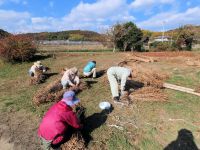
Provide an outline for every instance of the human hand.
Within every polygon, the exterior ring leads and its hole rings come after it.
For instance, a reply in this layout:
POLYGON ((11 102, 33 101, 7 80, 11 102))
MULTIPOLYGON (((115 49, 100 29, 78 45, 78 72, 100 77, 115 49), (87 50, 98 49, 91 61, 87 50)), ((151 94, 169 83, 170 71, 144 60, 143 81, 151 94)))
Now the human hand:
POLYGON ((128 94, 128 92, 123 90, 122 92, 121 90, 121 96, 124 96, 128 94))

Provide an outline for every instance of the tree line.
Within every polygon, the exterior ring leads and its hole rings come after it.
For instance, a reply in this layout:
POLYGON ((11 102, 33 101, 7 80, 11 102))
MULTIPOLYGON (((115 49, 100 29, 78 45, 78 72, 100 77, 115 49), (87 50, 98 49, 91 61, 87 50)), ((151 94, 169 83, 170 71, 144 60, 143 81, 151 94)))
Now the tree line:
POLYGON ((136 26, 133 22, 126 22, 128 23, 117 24, 108 30, 107 35, 107 41, 113 42, 112 43, 113 49, 116 50, 116 49, 120 51, 146 51, 144 47, 144 45, 148 45, 149 47, 148 51, 173 51, 188 50, 192 50, 192 45, 195 40, 198 36, 193 29, 193 26, 183 26, 173 31, 168 32, 166 33, 171 39, 172 40, 162 42, 158 42, 154 41, 154 37, 162 35, 162 32, 153 32, 146 30, 142 30, 136 26))
POLYGON ((29 33, 25 34, 13 35, 3 30, 0 30, 0 58, 6 61, 10 62, 23 61, 27 61, 31 59, 37 51, 37 47, 34 42, 38 40, 66 40, 66 39, 74 41, 99 41, 103 43, 109 43, 108 45, 115 51, 146 51, 143 45, 149 45, 150 49, 147 51, 170 51, 191 50, 193 42, 198 38, 198 36, 191 26, 184 26, 177 29, 173 31, 169 31, 168 33, 172 38, 172 40, 167 42, 152 42, 150 43, 152 36, 154 33, 146 30, 142 30, 136 26, 133 22, 128 22, 126 23, 116 24, 109 29, 106 34, 101 34, 91 31, 81 31, 79 30, 50 33, 46 32, 40 33, 29 33))

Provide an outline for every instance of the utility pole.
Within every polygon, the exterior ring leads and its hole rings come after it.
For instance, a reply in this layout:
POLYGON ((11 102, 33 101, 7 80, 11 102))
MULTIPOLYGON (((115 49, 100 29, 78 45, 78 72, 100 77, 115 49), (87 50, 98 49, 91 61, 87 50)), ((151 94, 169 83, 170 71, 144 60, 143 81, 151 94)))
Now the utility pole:
POLYGON ((162 42, 163 42, 165 30, 164 25, 165 21, 163 21, 162 24, 163 29, 162 36, 162 42))

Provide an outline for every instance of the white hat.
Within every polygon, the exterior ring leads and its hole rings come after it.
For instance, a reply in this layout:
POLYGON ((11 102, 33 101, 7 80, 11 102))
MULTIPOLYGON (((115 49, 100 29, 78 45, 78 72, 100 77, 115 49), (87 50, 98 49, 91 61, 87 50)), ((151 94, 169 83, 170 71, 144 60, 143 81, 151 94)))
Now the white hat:
POLYGON ((38 67, 41 65, 41 61, 36 61, 38 62, 34 62, 34 65, 38 67))
POLYGON ((35 62, 39 65, 41 65, 41 61, 39 61, 35 62))

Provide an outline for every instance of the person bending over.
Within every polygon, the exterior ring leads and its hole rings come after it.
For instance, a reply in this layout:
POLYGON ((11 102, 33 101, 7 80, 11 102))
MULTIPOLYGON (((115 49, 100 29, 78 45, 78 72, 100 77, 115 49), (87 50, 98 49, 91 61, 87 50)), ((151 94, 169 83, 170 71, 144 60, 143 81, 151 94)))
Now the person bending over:
POLYGON ((78 74, 78 69, 76 67, 72 67, 74 68, 71 68, 65 71, 64 74, 61 79, 61 83, 63 87, 63 89, 65 89, 69 86, 70 87, 75 87, 79 85, 80 81, 78 74))
POLYGON ((116 66, 117 67, 110 67, 107 71, 107 75, 110 85, 112 95, 114 102, 119 102, 120 98, 121 95, 122 97, 125 93, 125 87, 127 79, 132 76, 132 70, 124 67, 120 67, 116 66), (121 85, 120 86, 121 93, 119 93, 118 83, 119 81, 121 85))
POLYGON ((83 73, 84 77, 88 77, 92 76, 92 78, 96 78, 96 61, 89 61, 85 67, 84 66, 83 73))

